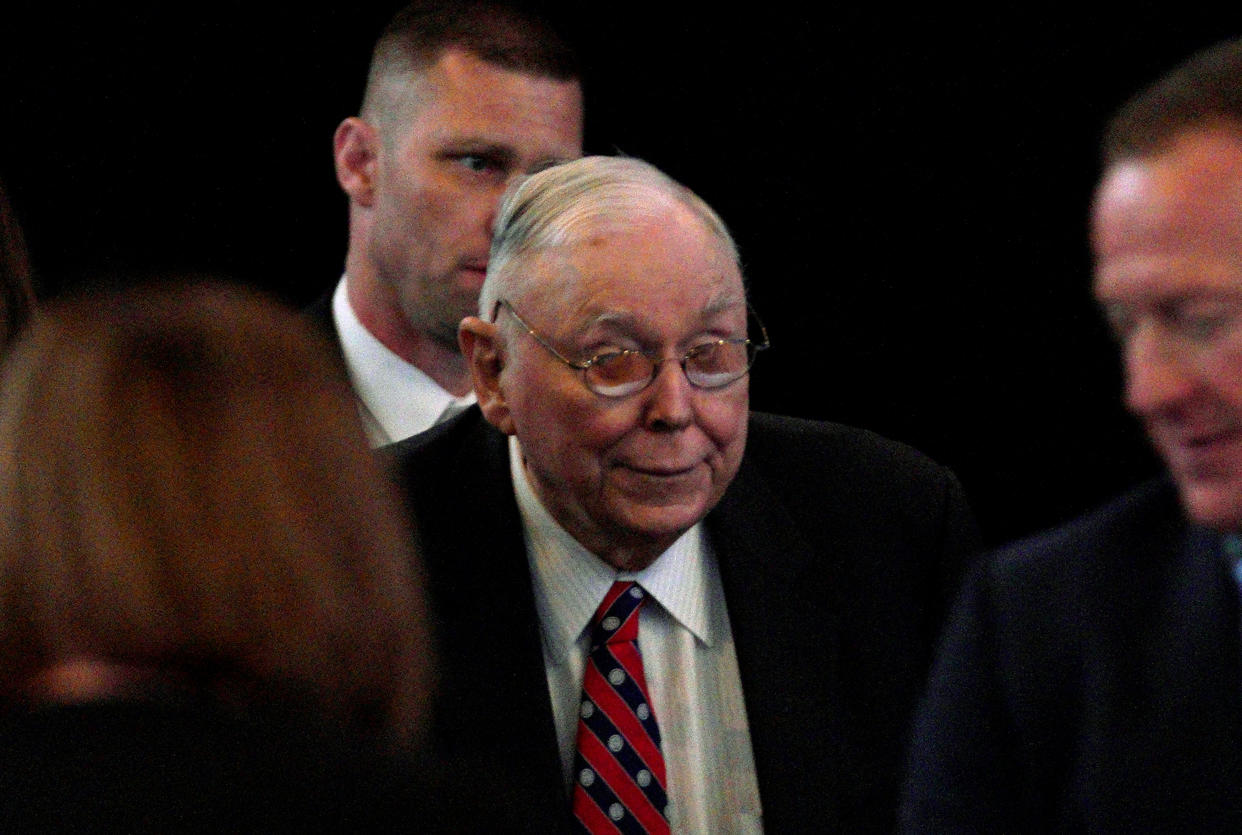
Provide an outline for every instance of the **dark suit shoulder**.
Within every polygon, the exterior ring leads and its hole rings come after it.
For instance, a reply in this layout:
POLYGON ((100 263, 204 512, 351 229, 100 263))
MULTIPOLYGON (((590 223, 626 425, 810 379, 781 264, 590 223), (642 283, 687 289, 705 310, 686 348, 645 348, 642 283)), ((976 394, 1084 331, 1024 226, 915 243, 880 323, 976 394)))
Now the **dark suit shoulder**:
POLYGON ((793 509, 803 508, 824 519, 875 518, 885 525, 903 528, 943 523, 946 513, 954 517, 950 525, 962 533, 964 548, 972 550, 978 536, 956 476, 947 468, 909 446, 864 429, 828 422, 821 422, 753 412, 743 467, 760 476, 793 509))
POLYGON ((799 460, 816 467, 832 465, 847 475, 860 477, 866 480, 891 482, 895 478, 902 481, 939 480, 948 472, 945 468, 921 452, 903 443, 886 438, 872 431, 838 423, 817 421, 756 412, 751 415, 747 452, 750 457, 765 464, 770 461, 782 467, 799 460))
POLYGON ((421 476, 438 477, 437 468, 454 465, 462 456, 485 457, 491 459, 501 456, 507 444, 507 438, 485 421, 478 406, 474 405, 466 409, 452 419, 436 425, 414 435, 380 448, 380 456, 392 463, 402 475, 417 479, 421 476))
POLYGON ((1219 555, 1217 534, 1185 523, 1172 484, 1153 480, 1078 519, 988 555, 974 570, 955 608, 916 728, 904 816, 908 831, 1236 831, 1242 726, 1239 721, 1236 587, 1219 555))
POLYGON ((1066 710, 1086 697, 1078 692, 1077 665, 1088 656, 1110 671, 1135 652, 1134 646, 1166 619, 1170 596, 1188 580, 1195 583, 1215 573, 1203 548, 1188 546, 1188 528, 1181 513, 1173 486, 1161 480, 1146 483, 1069 523, 1009 545, 980 560, 961 600, 961 610, 975 631, 982 622, 991 636, 997 663, 1022 709, 1048 710, 1048 704, 1061 703, 1066 710))
POLYGON ((1178 551, 1187 529, 1174 486, 1165 479, 1154 479, 1140 485, 1070 522, 1005 546, 989 557, 980 568, 987 576, 986 582, 1002 595, 1015 594, 1026 596, 1042 593, 1054 598, 1078 589, 1087 589, 1117 580, 1119 575, 1139 579, 1143 573, 1168 562, 1170 555, 1178 551))
POLYGON ((866 430, 840 424, 752 413, 746 455, 732 490, 749 491, 790 519, 818 552, 826 556, 820 569, 838 582, 878 585, 892 590, 891 599, 906 604, 910 596, 937 599, 928 623, 935 623, 955 593, 966 564, 979 550, 978 529, 955 474, 915 449, 866 430))
POLYGON ((508 473, 507 437, 486 422, 476 404, 451 420, 381 449, 378 454, 389 467, 417 529, 425 563, 433 566, 441 561, 456 563, 464 531, 470 531, 478 538, 505 536, 517 521, 517 510, 508 473))
POLYGON ((908 445, 887 438, 871 430, 829 421, 821 421, 755 411, 750 413, 750 440, 804 443, 818 446, 826 450, 836 449, 859 455, 874 454, 885 457, 931 460, 908 445))

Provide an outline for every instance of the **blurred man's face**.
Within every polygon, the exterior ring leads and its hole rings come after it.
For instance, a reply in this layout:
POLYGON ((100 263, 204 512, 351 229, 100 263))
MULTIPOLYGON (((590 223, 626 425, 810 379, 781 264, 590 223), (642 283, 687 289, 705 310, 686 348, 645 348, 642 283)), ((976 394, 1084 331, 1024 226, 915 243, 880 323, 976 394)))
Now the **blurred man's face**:
POLYGON ((579 372, 560 362, 513 322, 500 324, 508 330, 506 365, 499 379, 510 419, 522 448, 527 476, 544 506, 579 542, 618 568, 641 569, 711 510, 736 474, 745 444, 748 409, 748 377, 711 391, 691 387, 678 361, 689 350, 709 341, 746 337, 747 313, 741 276, 731 256, 687 209, 669 204, 653 209, 650 215, 587 234, 581 243, 533 260, 539 287, 513 302, 525 320, 568 358, 579 361, 617 349, 656 351, 666 359, 648 388, 615 400, 590 391, 579 372))
POLYGON ((459 320, 476 312, 478 293, 486 271, 494 214, 505 187, 515 176, 527 173, 549 162, 581 156, 582 108, 579 84, 505 70, 460 50, 449 50, 415 82, 420 103, 381 145, 369 255, 383 283, 393 288, 402 314, 412 329, 456 350, 459 320))
POLYGON ((1126 376, 1126 403, 1143 422, 1152 441, 1168 465, 1190 517, 1200 522, 1224 529, 1242 529, 1242 132, 1221 129, 1186 133, 1160 155, 1114 164, 1101 182, 1093 213, 1093 245, 1096 259, 1095 292, 1120 342, 1126 376))

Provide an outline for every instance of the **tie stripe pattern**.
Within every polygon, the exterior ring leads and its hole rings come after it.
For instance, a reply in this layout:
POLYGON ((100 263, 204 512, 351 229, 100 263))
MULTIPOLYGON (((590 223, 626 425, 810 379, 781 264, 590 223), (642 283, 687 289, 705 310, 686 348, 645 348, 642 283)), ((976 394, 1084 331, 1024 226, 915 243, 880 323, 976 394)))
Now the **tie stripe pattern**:
POLYGON ((580 703, 573 803, 575 831, 589 833, 668 833, 666 779, 658 725, 649 698, 638 643, 639 611, 647 596, 635 582, 617 582, 610 588, 593 619, 590 652, 584 673, 582 699, 580 703))

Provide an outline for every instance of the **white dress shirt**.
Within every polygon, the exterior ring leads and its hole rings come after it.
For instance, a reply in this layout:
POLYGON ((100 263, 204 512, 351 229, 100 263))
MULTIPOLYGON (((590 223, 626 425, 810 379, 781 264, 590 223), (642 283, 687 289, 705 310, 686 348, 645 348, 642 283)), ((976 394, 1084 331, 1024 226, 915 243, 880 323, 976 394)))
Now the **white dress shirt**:
POLYGON ((527 482, 517 439, 510 441, 511 474, 523 523, 543 641, 544 659, 566 783, 571 786, 582 678, 589 647, 589 626, 595 611, 614 580, 636 580, 648 592, 648 602, 641 608, 639 641, 650 698, 661 731, 672 831, 687 833, 761 833, 761 808, 736 656, 717 562, 699 524, 689 530, 649 567, 637 573, 619 572, 583 548, 546 511, 527 482))
POLYGON ((404 360, 386 347, 361 324, 351 306, 346 290, 346 279, 342 277, 333 295, 332 313, 339 336, 347 370, 359 401, 359 411, 371 444, 376 447, 401 440, 429 428, 475 402, 474 393, 458 398, 442 388, 420 369, 404 360))

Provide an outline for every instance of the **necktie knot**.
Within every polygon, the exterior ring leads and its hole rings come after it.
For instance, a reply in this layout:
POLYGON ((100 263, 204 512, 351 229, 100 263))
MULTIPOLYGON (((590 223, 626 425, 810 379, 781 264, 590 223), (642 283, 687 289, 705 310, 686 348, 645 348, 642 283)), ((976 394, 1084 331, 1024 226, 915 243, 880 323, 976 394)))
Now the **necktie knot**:
POLYGON ((591 651, 603 645, 636 641, 638 636, 639 611, 648 598, 641 586, 634 581, 617 581, 610 587, 592 619, 591 651))

